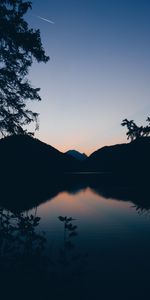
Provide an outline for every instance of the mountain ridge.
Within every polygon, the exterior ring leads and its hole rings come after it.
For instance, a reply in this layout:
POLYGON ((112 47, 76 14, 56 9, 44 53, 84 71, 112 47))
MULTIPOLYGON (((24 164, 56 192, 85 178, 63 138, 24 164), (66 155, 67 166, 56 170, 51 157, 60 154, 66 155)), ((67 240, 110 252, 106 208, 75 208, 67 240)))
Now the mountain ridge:
POLYGON ((86 169, 89 169, 93 171, 105 171, 122 172, 126 172, 130 171, 135 172, 142 170, 144 173, 144 169, 146 172, 145 166, 150 167, 150 137, 144 137, 133 141, 129 143, 118 144, 109 146, 105 146, 97 150, 90 155, 87 161, 86 169))
MULTIPOLYGON (((95 151, 88 157, 82 161, 66 153, 63 153, 52 146, 45 143, 35 138, 25 135, 17 135, 15 136, 11 136, 0 139, 0 156, 1 170, 3 174, 9 173, 12 177, 14 172, 18 171, 18 175, 24 173, 28 176, 33 176, 38 177, 37 172, 48 175, 59 172, 89 171, 116 172, 126 172, 131 171, 134 173, 141 170, 145 172, 146 168, 150 168, 150 137, 146 137, 135 140, 129 143, 117 144, 109 146, 105 146, 95 151)), ((70 150, 76 153, 76 150, 70 150)))
POLYGON ((69 150, 66 152, 64 153, 79 160, 80 161, 84 161, 88 156, 84 153, 82 153, 76 150, 72 149, 73 150, 69 150))
MULTIPOLYGON (((48 174, 56 172, 63 172, 72 170, 76 170, 78 166, 78 162, 74 157, 69 157, 55 148, 39 140, 34 138, 27 135, 18 135, 14 136, 11 136, 0 139, 0 156, 1 170, 5 173, 9 171, 14 172, 12 171, 18 170, 19 173, 29 173, 33 174, 37 176, 36 172, 40 172, 48 174)), ((30 174, 27 175, 30 176, 30 174)))

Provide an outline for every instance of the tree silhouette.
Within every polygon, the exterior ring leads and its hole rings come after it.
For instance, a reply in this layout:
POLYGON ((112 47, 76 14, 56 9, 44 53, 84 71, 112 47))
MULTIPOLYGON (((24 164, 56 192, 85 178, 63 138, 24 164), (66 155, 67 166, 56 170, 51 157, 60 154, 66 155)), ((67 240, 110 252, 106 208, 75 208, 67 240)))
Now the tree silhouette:
POLYGON ((149 136, 150 132, 150 117, 148 117, 146 121, 148 122, 148 125, 147 126, 143 128, 143 136, 149 136))
POLYGON ((121 124, 123 126, 127 126, 128 132, 127 130, 126 136, 127 134, 127 139, 131 139, 132 142, 135 138, 135 128, 138 126, 133 122, 135 121, 131 120, 129 121, 128 119, 124 119, 121 124))
POLYGON ((14 276, 18 274, 22 276, 24 272, 28 272, 28 275, 32 270, 32 273, 36 274, 36 271, 41 272, 46 266, 45 253, 44 253, 46 241, 47 241, 43 233, 39 233, 37 229, 39 225, 40 219, 38 216, 30 214, 24 213, 13 213, 2 208, 0 208, 0 264, 1 268, 0 273, 0 279, 4 272, 8 272, 8 274, 14 276), (14 275, 15 271, 17 273, 14 275))
POLYGON ((28 132, 24 129, 24 125, 29 125, 32 121, 36 122, 35 129, 38 129, 38 121, 37 123, 38 114, 26 108, 26 100, 41 100, 39 93, 40 88, 33 88, 27 78, 28 71, 31 66, 34 58, 38 62, 46 62, 50 59, 46 55, 41 42, 40 31, 29 28, 28 23, 23 19, 28 10, 32 8, 31 2, 20 0, 1 0, 0 3, 0 131, 2 135, 23 134, 28 132))
POLYGON ((139 138, 143 137, 148 136, 150 135, 150 117, 148 117, 146 121, 149 123, 148 126, 142 127, 144 126, 140 126, 140 127, 136 125, 136 123, 132 120, 129 121, 128 119, 124 119, 121 124, 123 126, 127 126, 128 132, 127 130, 126 136, 127 134, 127 139, 131 139, 131 141, 132 141, 139 138))

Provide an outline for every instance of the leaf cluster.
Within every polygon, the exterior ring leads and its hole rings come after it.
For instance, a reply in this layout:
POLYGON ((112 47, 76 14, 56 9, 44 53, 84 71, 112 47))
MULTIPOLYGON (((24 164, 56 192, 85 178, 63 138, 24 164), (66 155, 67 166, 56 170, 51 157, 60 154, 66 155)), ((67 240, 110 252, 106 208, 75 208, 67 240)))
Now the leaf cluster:
POLYGON ((131 139, 131 141, 138 139, 138 138, 147 137, 150 135, 150 117, 148 117, 146 121, 148 122, 148 125, 144 127, 145 126, 137 126, 135 122, 132 120, 129 121, 128 119, 124 119, 121 124, 122 126, 126 126, 128 130, 126 134, 127 135, 127 139, 131 139))
POLYGON ((38 129, 38 114, 26 108, 26 104, 27 100, 41 100, 39 93, 40 88, 33 88, 27 77, 28 73, 33 61, 42 62, 46 63, 50 58, 46 55, 41 42, 40 31, 30 28, 24 17, 28 10, 32 8, 31 1, 15 0, 1 0, 0 3, 0 72, 0 131, 3 136, 10 134, 22 134, 26 133, 24 126, 29 124, 33 121, 37 123, 35 129, 38 129))

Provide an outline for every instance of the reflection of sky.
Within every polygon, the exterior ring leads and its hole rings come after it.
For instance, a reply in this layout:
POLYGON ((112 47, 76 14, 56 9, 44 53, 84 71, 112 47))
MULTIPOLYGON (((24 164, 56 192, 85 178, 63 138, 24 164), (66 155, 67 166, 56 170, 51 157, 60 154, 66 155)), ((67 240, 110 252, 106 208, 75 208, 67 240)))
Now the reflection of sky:
POLYGON ((98 194, 89 188, 87 188, 75 194, 70 194, 67 192, 62 192, 49 201, 42 204, 37 208, 37 216, 41 217, 40 223, 38 228, 39 232, 44 231, 46 240, 46 264, 50 266, 50 270, 49 274, 52 274, 57 283, 57 288, 61 289, 59 283, 61 280, 63 287, 67 284, 66 292, 64 298, 62 295, 58 298, 66 299, 66 295, 75 295, 74 299, 148 299, 142 296, 149 294, 149 276, 150 262, 149 258, 150 248, 150 220, 148 214, 139 215, 132 203, 104 197, 98 194), (64 223, 59 220, 57 216, 64 216, 76 218, 72 224, 77 226, 77 236, 69 237, 69 232, 64 229, 64 223), (71 243, 72 247, 68 249, 66 242, 71 243), (72 289, 71 281, 72 279, 74 284, 72 289), (74 294, 77 290, 77 296, 74 294), (122 298, 122 294, 126 296, 122 298), (115 287, 115 292, 112 288, 115 287), (50 258, 50 265, 48 258, 50 258))
POLYGON ((66 0, 62 1, 58 0, 47 1, 33 0, 33 10, 28 15, 28 20, 32 27, 40 28, 44 47, 51 60, 45 65, 43 64, 39 65, 35 64, 31 70, 30 77, 34 85, 41 87, 42 102, 33 104, 32 108, 40 113, 40 130, 37 136, 42 140, 58 148, 63 151, 72 148, 89 153, 103 145, 116 143, 125 141, 125 131, 120 125, 122 119, 126 117, 131 118, 138 122, 144 122, 149 112, 150 106, 149 102, 150 88, 149 81, 150 73, 150 2, 146 0, 141 1, 135 0, 117 0, 113 1, 109 0, 96 0, 92 1, 86 0, 66 0), (39 19, 35 15, 52 20, 56 23, 54 25, 39 19))
POLYGON ((98 194, 91 189, 87 188, 75 193, 61 192, 55 197, 50 200, 39 206, 37 210, 37 214, 41 216, 46 226, 47 222, 52 222, 56 223, 56 220, 59 215, 66 216, 70 216, 78 220, 79 222, 88 224, 92 224, 95 226, 99 225, 100 226, 105 225, 105 227, 110 229, 114 224, 120 223, 120 226, 125 226, 131 223, 141 224, 143 221, 143 224, 149 220, 145 220, 145 216, 139 217, 138 213, 131 202, 118 200, 114 199, 108 199, 98 194))

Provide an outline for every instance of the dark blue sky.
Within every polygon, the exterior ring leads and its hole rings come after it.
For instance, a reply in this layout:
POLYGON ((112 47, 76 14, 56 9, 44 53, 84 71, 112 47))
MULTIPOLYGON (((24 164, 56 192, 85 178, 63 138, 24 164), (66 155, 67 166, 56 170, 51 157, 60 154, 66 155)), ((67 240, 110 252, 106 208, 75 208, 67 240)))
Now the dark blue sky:
POLYGON ((40 29, 44 47, 51 58, 47 65, 35 63, 30 73, 31 80, 35 86, 41 87, 41 94, 43 101, 39 104, 36 103, 31 107, 40 112, 40 129, 37 135, 40 139, 47 142, 63 151, 72 148, 89 153, 102 146, 125 141, 125 130, 120 125, 122 119, 126 117, 134 120, 138 122, 144 122, 150 111, 150 1, 120 0, 98 0, 57 0, 49 1, 33 0, 33 10, 28 14, 27 18, 31 26, 40 29), (37 17, 38 16, 51 20, 55 24, 51 24, 37 17))

